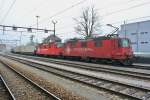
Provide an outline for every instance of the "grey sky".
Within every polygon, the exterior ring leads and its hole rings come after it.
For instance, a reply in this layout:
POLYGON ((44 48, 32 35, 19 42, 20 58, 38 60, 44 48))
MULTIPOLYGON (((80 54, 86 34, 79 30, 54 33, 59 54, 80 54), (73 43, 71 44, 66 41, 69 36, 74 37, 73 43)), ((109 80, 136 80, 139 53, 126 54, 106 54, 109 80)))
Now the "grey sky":
MULTIPOLYGON (((25 26, 29 26, 36 27, 36 15, 40 16, 39 21, 39 27, 42 28, 46 28, 53 29, 53 25, 50 20, 57 20, 58 22, 56 25, 56 34, 62 38, 64 39, 71 38, 78 35, 74 32, 73 26, 74 28, 75 21, 74 23, 73 18, 75 18, 79 17, 83 8, 88 6, 92 4, 94 5, 98 12, 101 17, 102 29, 104 33, 103 34, 107 33, 112 30, 111 29, 106 27, 105 24, 110 23, 114 23, 114 25, 118 26, 123 23, 124 20, 132 19, 145 16, 150 16, 150 11, 149 13, 150 5, 150 0, 84 0, 33 0, 16 0, 12 8, 9 12, 7 16, 5 16, 8 11, 8 10, 14 1, 15 0, 0 0, 0 24, 9 25, 25 26), (82 3, 69 9, 64 12, 60 14, 57 13, 67 8, 80 2, 81 2, 83 2, 82 3)), ((10 39, 20 39, 20 34, 15 32, 5 32, 5 35, 1 35, 1 38, 10 39)), ((24 34, 22 38, 22 43, 26 43, 29 39, 30 33, 22 33, 24 34)), ((38 32, 38 33, 34 34, 39 41, 44 37, 45 37, 49 34, 46 34, 38 32)), ((138 20, 130 20, 132 21, 128 21, 126 22, 136 21, 138 20)), ((146 18, 143 19, 145 20, 150 18, 150 17, 146 18)))

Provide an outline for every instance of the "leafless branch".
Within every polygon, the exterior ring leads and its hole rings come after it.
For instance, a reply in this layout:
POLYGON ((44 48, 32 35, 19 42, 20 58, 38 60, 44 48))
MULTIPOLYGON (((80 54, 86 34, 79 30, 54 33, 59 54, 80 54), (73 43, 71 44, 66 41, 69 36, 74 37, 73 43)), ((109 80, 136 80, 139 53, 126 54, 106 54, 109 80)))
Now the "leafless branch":
POLYGON ((96 33, 96 30, 100 29, 99 18, 99 17, 93 5, 90 9, 90 7, 85 8, 82 12, 81 16, 77 19, 78 18, 74 18, 74 19, 77 24, 75 28, 75 30, 76 32, 81 34, 82 35, 86 37, 84 38, 91 37, 94 33, 95 31, 96 33))

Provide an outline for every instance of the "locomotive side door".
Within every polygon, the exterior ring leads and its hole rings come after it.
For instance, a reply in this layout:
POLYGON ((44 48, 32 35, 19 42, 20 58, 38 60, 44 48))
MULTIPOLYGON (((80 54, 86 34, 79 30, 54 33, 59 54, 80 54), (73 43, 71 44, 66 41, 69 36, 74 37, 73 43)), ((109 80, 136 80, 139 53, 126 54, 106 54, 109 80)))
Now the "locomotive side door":
POLYGON ((111 56, 112 59, 115 58, 116 54, 118 51, 119 43, 118 45, 119 40, 117 39, 113 39, 112 42, 112 55, 111 53, 112 58, 111 56))
POLYGON ((71 48, 71 43, 66 43, 65 48, 66 55, 70 56, 71 49, 70 46, 71 48))

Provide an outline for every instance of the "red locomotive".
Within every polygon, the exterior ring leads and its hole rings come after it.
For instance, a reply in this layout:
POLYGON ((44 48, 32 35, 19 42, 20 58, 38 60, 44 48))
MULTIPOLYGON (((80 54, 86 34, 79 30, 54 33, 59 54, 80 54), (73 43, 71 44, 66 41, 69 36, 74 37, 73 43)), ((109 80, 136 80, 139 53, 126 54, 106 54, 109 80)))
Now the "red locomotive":
POLYGON ((37 55, 41 55, 52 56, 61 56, 62 55, 62 51, 63 47, 62 49, 62 43, 58 42, 59 43, 55 42, 50 42, 52 43, 45 44, 41 44, 37 46, 35 54, 36 53, 37 55))
POLYGON ((43 43, 38 45, 36 48, 35 53, 37 55, 53 56, 61 56, 62 54, 62 48, 63 50, 62 45, 64 44, 61 43, 61 39, 59 37, 52 35, 49 36, 43 40, 43 43))
POLYGON ((89 60, 93 60, 93 59, 97 61, 102 60, 116 62, 116 61, 119 62, 124 65, 131 65, 132 63, 133 54, 132 49, 130 44, 130 40, 126 38, 120 38, 117 36, 104 36, 100 37, 83 40, 84 39, 73 39, 68 41, 62 45, 61 43, 57 42, 53 42, 49 44, 42 44, 38 46, 37 45, 36 54, 45 55, 56 56, 71 57, 76 58, 89 60))

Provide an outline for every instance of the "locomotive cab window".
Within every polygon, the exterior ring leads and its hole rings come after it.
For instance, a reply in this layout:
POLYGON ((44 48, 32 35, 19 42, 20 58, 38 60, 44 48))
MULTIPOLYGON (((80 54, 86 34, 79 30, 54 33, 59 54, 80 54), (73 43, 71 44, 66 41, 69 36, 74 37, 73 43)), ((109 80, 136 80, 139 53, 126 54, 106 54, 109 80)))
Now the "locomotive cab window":
POLYGON ((72 48, 75 48, 76 46, 76 42, 72 42, 71 45, 72 48))
POLYGON ((46 45, 44 45, 43 48, 46 48, 46 45))
POLYGON ((51 48, 51 44, 49 43, 48 47, 49 45, 49 48, 51 48))
POLYGON ((87 47, 87 42, 81 42, 81 47, 83 48, 87 47))
POLYGON ((102 41, 98 40, 96 40, 95 43, 95 47, 98 47, 102 46, 102 41))
POLYGON ((61 43, 57 43, 57 48, 59 48, 63 47, 63 44, 61 43))
POLYGON ((117 42, 119 42, 118 45, 119 43, 119 47, 129 47, 130 46, 129 42, 130 43, 128 39, 121 39, 117 42))

